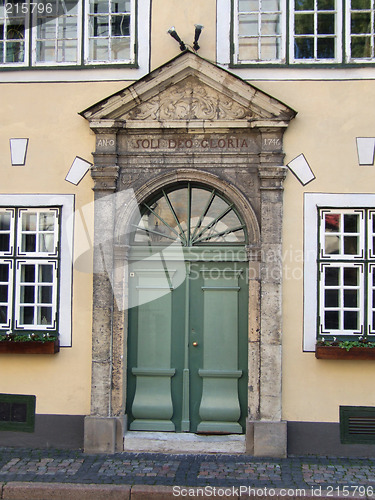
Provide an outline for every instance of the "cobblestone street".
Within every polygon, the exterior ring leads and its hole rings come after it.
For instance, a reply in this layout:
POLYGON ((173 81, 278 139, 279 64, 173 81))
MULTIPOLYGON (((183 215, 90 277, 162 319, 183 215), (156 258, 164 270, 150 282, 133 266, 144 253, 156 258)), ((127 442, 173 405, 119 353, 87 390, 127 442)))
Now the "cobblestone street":
POLYGON ((372 491, 375 487, 375 459, 307 457, 293 457, 285 459, 265 459, 242 455, 187 455, 148 453, 118 453, 114 455, 87 455, 78 451, 18 449, 14 448, 0 448, 0 483, 20 482, 95 484, 130 485, 147 485, 197 487, 235 487, 304 489, 311 492, 313 488, 331 489, 340 494, 343 487, 350 494, 342 496, 357 497, 372 496, 372 491))

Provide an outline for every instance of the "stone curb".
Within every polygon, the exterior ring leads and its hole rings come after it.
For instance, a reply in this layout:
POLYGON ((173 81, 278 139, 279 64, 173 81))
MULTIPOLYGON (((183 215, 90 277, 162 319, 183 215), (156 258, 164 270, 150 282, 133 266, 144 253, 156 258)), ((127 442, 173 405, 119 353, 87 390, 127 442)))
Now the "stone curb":
MULTIPOLYGON (((277 498, 285 500, 300 500, 304 498, 324 500, 348 500, 348 496, 322 490, 319 495, 313 495, 309 488, 300 488, 296 491, 305 491, 305 495, 297 494, 287 495, 297 490, 292 488, 279 489, 273 488, 267 488, 267 494, 264 488, 254 488, 254 494, 239 494, 239 487, 190 487, 180 486, 118 485, 105 484, 101 485, 93 484, 59 483, 17 482, 0 483, 0 499, 5 500, 101 500, 170 500, 178 498, 218 498, 226 500, 240 499, 245 500, 264 500, 268 498, 277 498)), ((356 495, 349 498, 353 500, 364 500, 371 497, 356 495)))

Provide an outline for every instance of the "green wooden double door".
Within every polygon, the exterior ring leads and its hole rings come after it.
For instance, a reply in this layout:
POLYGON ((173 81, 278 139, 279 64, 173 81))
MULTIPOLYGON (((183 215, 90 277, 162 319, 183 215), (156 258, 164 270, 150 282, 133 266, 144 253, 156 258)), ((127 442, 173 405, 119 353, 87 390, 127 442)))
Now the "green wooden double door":
POLYGON ((248 289, 246 279, 246 266, 244 262, 164 262, 160 263, 144 260, 131 266, 129 275, 130 293, 127 388, 127 410, 131 430, 212 433, 244 433, 247 405, 247 345, 248 289))

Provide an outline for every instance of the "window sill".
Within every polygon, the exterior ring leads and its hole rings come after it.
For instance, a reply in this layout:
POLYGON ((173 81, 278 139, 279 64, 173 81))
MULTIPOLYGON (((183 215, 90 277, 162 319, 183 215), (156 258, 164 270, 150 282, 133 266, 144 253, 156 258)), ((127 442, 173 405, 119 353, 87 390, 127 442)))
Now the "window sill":
POLYGON ((59 340, 55 340, 54 342, 50 341, 46 342, 34 341, 19 342, 11 341, 4 341, 0 342, 0 354, 54 354, 58 353, 60 349, 59 340))
POLYGON ((317 359, 348 360, 375 360, 375 348, 365 347, 351 347, 349 351, 344 348, 339 347, 335 346, 316 346, 315 351, 315 356, 317 359))

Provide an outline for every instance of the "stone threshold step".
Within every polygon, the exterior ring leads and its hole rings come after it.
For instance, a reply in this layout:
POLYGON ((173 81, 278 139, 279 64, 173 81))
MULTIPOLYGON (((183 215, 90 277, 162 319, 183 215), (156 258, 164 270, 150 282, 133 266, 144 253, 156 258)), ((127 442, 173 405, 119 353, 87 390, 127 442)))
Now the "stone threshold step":
POLYGON ((124 451, 131 452, 153 452, 183 454, 187 454, 191 453, 198 454, 214 453, 237 454, 241 454, 245 453, 246 448, 244 435, 230 434, 232 435, 201 435, 186 433, 152 432, 146 432, 130 431, 124 434, 124 451))

